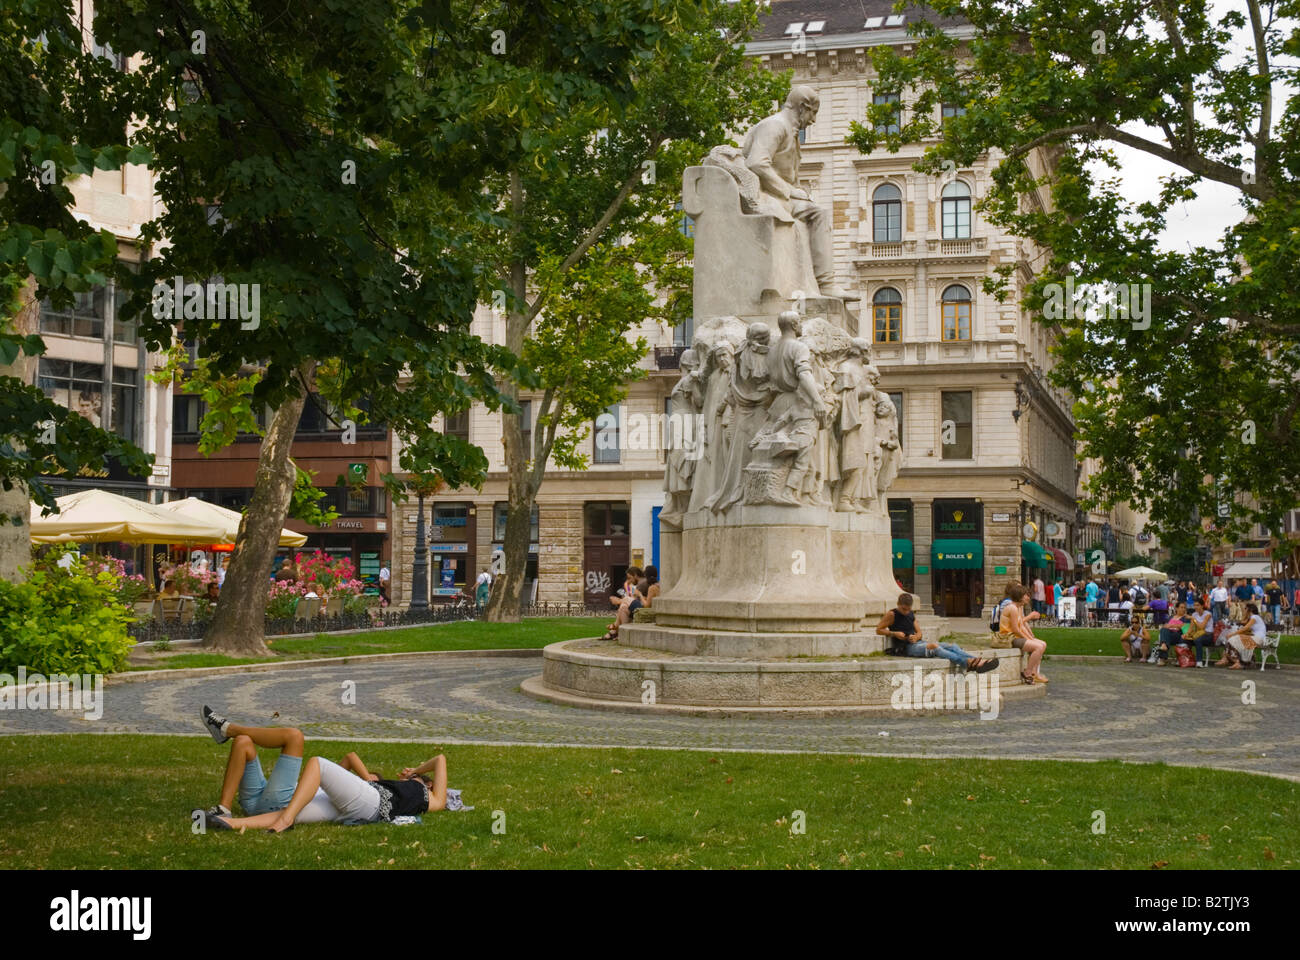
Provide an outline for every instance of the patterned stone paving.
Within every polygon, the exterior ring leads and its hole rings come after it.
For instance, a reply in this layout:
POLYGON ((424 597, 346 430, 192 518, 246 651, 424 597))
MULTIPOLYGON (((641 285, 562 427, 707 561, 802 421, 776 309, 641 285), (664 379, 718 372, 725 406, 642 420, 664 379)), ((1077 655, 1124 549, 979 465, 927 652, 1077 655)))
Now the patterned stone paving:
POLYGON ((532 700, 518 691, 519 682, 542 671, 540 657, 463 657, 379 663, 330 664, 275 671, 108 682, 102 718, 91 721, 72 711, 0 710, 0 734, 87 732, 204 735, 196 716, 204 702, 244 723, 300 725, 310 737, 396 739, 447 744, 462 743, 645 747, 906 755, 1097 759, 1109 758, 1236 769, 1300 779, 1300 671, 1159 668, 1151 665, 1048 663, 1051 686, 1046 698, 1008 702, 997 720, 960 716, 812 717, 783 714, 725 717, 638 715, 576 709, 532 700), (356 683, 356 705, 343 704, 344 681, 356 683), (1242 682, 1254 682, 1255 704, 1243 705, 1242 682))

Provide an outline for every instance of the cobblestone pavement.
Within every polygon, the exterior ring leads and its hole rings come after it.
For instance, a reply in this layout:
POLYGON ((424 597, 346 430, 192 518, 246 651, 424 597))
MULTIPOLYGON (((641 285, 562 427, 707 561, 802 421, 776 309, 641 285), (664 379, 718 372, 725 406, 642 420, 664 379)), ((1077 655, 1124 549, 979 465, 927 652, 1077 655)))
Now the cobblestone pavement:
POLYGON ((1095 759, 1110 758, 1256 771, 1300 779, 1300 671, 1159 668, 1151 665, 1050 663, 1051 688, 1045 698, 1008 702, 998 719, 957 716, 824 717, 781 715, 714 717, 638 715, 580 709, 533 701, 518 691, 519 682, 542 671, 540 658, 467 656, 382 663, 329 664, 277 671, 108 682, 102 719, 92 721, 73 711, 0 710, 0 734, 84 732, 204 735, 196 718, 202 703, 245 723, 301 726, 310 737, 395 739, 450 744, 456 743, 619 746, 908 755, 1095 759), (356 706, 343 704, 344 682, 355 682, 356 706), (1255 683, 1255 704, 1243 705, 1243 683, 1255 683))

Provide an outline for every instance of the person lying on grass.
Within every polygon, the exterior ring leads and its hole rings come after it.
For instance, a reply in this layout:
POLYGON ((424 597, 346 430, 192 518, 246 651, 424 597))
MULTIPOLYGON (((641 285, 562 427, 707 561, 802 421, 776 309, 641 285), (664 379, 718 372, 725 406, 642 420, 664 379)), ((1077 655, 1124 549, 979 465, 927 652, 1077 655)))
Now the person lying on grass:
POLYGON ((255 828, 280 833, 298 823, 331 822, 355 824, 374 822, 446 809, 448 803, 446 756, 438 755, 413 768, 403 768, 398 780, 386 780, 368 770, 355 752, 347 754, 339 765, 318 755, 301 760, 305 736, 295 728, 254 728, 234 724, 203 707, 203 721, 219 744, 233 735, 236 741, 228 767, 227 784, 237 758, 250 749, 259 774, 254 745, 276 745, 279 740, 292 744, 282 752, 277 768, 284 762, 287 749, 297 749, 297 763, 286 766, 298 775, 287 796, 284 792, 287 772, 279 778, 274 794, 264 789, 253 796, 241 791, 240 800, 247 817, 232 817, 228 800, 219 807, 192 811, 192 819, 201 815, 206 825, 216 830, 255 828))
POLYGON ((890 652, 897 656, 922 657, 941 657, 967 670, 983 673, 996 668, 1000 664, 997 658, 988 659, 978 657, 968 653, 955 644, 925 641, 912 613, 913 598, 909 593, 899 595, 897 606, 883 615, 876 628, 877 634, 890 640, 890 652))

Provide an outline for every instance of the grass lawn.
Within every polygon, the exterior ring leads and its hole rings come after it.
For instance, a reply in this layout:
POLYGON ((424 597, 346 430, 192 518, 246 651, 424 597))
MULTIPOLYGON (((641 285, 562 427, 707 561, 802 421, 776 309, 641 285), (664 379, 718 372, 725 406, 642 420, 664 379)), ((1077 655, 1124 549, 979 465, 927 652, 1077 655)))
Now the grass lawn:
MULTIPOLYGON (((1278 779, 1205 769, 1050 761, 910 760, 822 755, 769 755, 675 751, 459 746, 447 749, 452 785, 463 790, 471 812, 428 814, 420 826, 305 826, 278 837, 261 833, 193 835, 187 815, 192 807, 214 802, 226 751, 204 737, 62 735, 0 738, 0 862, 10 868, 239 868, 243 869, 700 867, 835 868, 1258 868, 1295 866, 1300 844, 1297 785, 1278 779), (1105 834, 1093 833, 1093 811, 1105 812, 1105 834)), ((322 752, 335 757, 355 747, 371 768, 391 772, 434 751, 427 745, 328 743, 322 752)))
MULTIPOLYGON (((597 617, 557 617, 553 618, 527 618, 516 624, 496 624, 479 621, 466 621, 398 629, 383 629, 357 634, 318 634, 310 638, 272 639, 269 644, 276 655, 269 658, 235 658, 204 652, 169 652, 158 655, 147 663, 131 665, 132 670, 216 666, 274 661, 420 651, 537 648, 554 642, 598 635, 602 632, 607 621, 597 617)), ((178 651, 194 650, 190 647, 173 647, 178 651)))

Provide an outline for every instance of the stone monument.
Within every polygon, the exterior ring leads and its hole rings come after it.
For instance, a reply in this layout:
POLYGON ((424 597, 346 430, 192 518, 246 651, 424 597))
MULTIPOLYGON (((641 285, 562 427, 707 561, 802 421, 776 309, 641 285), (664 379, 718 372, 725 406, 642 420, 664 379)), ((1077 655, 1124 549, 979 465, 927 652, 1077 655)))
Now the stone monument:
MULTIPOLYGON (((856 337, 857 325, 846 304, 856 300, 834 280, 829 211, 817 205, 798 184, 799 130, 815 118, 819 102, 812 88, 795 86, 780 111, 754 125, 740 147, 716 147, 702 163, 683 172, 683 208, 695 221, 695 341, 681 357, 682 376, 672 393, 672 413, 693 423, 667 457, 664 507, 660 515, 661 592, 647 613, 622 628, 617 644, 578 640, 552 645, 544 652, 544 675, 523 685, 531 695, 571 702, 742 708, 889 708, 891 675, 902 669, 948 670, 943 660, 896 661, 885 658, 874 625, 900 594, 892 572, 891 529, 886 497, 901 460, 897 413, 870 361, 871 344, 856 337)), ((947 623, 922 617, 926 638, 939 639, 947 623)), ((1014 657, 1005 660, 1009 680, 1018 673, 1014 657)))

